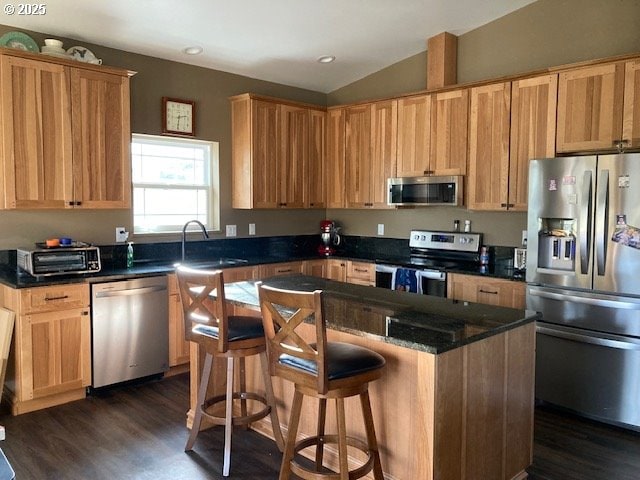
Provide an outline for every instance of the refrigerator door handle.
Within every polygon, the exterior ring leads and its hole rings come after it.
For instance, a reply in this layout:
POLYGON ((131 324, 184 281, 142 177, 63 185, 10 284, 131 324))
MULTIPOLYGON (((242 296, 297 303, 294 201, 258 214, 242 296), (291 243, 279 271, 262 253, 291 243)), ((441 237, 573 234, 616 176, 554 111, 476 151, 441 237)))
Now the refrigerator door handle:
POLYGON ((591 222, 592 202, 592 171, 588 170, 584 172, 582 197, 581 201, 579 234, 580 236, 580 264, 581 274, 587 274, 589 267, 589 261, 591 254, 591 240, 592 236, 591 232, 592 226, 591 222))
POLYGON ((529 287, 529 293, 530 295, 553 300, 564 301, 571 301, 577 303, 609 308, 633 310, 640 310, 640 300, 636 300, 631 298, 626 298, 622 300, 592 293, 587 296, 578 295, 555 291, 538 287, 529 287))
POLYGON ((601 170, 598 180, 598 188, 596 212, 596 230, 599 234, 596 239, 596 253, 597 273, 600 277, 605 275, 606 261, 606 252, 608 232, 608 218, 609 196, 609 170, 601 170))
POLYGON ((594 336, 546 327, 538 324, 536 327, 536 331, 541 334, 583 343, 612 348, 626 350, 640 350, 640 344, 630 342, 625 339, 618 340, 613 338, 606 338, 598 336, 594 336))

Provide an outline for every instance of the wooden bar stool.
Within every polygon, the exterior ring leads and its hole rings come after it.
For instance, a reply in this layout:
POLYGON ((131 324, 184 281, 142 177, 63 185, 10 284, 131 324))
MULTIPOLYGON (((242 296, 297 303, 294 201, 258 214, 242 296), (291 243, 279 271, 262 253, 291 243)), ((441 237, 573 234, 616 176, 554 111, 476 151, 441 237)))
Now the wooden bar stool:
POLYGON ((341 342, 327 342, 326 326, 323 314, 323 291, 307 292, 297 292, 277 289, 258 283, 258 289, 268 352, 270 374, 294 382, 295 389, 288 432, 279 479, 288 480, 292 473, 306 480, 340 480, 357 479, 372 471, 376 480, 384 480, 375 433, 367 383, 381 377, 385 363, 384 357, 366 348, 341 342), (344 399, 359 394, 364 420, 367 442, 347 436, 344 399), (296 441, 304 394, 319 399, 317 435, 296 441), (328 443, 338 444, 339 473, 328 472, 323 466, 324 446, 328 443), (325 435, 326 399, 335 399, 338 435, 325 435), (295 454, 315 445, 315 469, 306 468, 296 461, 295 454), (361 466, 353 470, 348 469, 348 445, 366 453, 367 459, 361 466), (296 331, 308 317, 313 317, 315 325, 313 339, 308 343, 296 331))
POLYGON ((184 315, 186 340, 198 343, 205 353, 201 382, 198 390, 197 405, 190 434, 185 447, 185 451, 192 450, 204 416, 214 424, 225 426, 223 476, 228 476, 230 468, 232 426, 249 424, 270 415, 274 436, 279 449, 283 452, 284 442, 279 423, 266 354, 266 345, 262 322, 259 317, 227 315, 222 271, 195 270, 180 266, 176 271, 184 315), (266 398, 253 392, 245 392, 245 377, 244 358, 251 355, 260 355, 261 368, 265 386, 266 398), (214 357, 227 358, 226 394, 207 398, 207 393, 214 357), (234 365, 236 357, 240 364, 240 391, 234 392, 234 365), (226 402, 225 417, 209 413, 210 408, 220 402, 226 402), (248 414, 247 399, 259 402, 264 408, 255 413, 248 414), (240 415, 233 415, 233 400, 240 400, 240 415))

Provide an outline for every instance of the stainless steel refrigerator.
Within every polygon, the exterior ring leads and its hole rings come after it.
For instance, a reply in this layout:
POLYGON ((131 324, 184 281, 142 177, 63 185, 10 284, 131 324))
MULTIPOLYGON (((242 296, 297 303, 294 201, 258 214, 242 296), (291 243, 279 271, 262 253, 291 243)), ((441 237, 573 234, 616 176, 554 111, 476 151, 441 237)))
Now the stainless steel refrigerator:
POLYGON ((640 431, 640 154, 585 156, 534 160, 530 161, 527 263, 527 308, 541 312, 543 317, 537 325, 536 384, 536 399, 569 409, 586 416, 640 431))

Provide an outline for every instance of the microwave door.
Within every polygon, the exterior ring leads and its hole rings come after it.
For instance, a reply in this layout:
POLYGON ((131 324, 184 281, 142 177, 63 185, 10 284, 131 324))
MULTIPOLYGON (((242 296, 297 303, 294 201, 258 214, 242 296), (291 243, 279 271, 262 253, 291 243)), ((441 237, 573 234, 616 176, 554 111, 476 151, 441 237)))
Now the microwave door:
POLYGON ((640 154, 617 154, 598 157, 598 188, 596 198, 595 234, 594 241, 595 250, 594 267, 594 289, 628 295, 640 295, 640 282, 638 282, 637 267, 640 262, 640 190, 640 154))

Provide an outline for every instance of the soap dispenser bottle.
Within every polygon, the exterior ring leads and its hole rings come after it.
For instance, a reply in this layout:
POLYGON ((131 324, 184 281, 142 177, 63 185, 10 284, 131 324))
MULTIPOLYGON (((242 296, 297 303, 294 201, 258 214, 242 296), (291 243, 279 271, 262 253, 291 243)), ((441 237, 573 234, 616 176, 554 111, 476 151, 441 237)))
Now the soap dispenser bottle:
POLYGON ((132 268, 134 263, 134 254, 132 242, 128 242, 127 250, 126 263, 127 268, 132 268))

